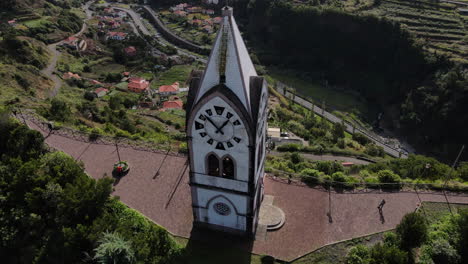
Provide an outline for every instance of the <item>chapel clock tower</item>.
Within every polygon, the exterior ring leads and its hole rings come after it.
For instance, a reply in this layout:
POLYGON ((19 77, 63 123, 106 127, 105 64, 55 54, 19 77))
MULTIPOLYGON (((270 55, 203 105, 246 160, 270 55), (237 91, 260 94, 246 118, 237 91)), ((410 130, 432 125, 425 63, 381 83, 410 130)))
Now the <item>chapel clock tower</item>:
POLYGON ((258 219, 260 206, 263 196, 263 185, 265 154, 266 122, 268 91, 266 82, 262 77, 258 77, 233 15, 232 7, 224 7, 221 27, 218 33, 204 72, 194 72, 190 86, 187 104, 187 130, 190 166, 190 181, 194 221, 194 225, 250 236, 255 235, 258 219))

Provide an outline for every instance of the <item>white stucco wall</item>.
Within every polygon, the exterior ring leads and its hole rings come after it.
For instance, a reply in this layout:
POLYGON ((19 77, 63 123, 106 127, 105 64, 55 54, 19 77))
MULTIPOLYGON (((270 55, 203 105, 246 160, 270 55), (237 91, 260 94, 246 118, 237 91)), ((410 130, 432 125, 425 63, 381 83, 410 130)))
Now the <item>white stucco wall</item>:
POLYGON ((246 219, 245 215, 247 214, 248 206, 247 206, 249 198, 248 196, 240 195, 229 193, 222 193, 218 191, 206 189, 198 187, 195 191, 198 199, 196 204, 197 208, 197 215, 198 221, 204 222, 217 225, 245 231, 246 229, 246 219), (215 212, 213 205, 219 202, 224 203, 230 207, 230 215, 221 215, 215 212))
MULTIPOLYGON (((200 109, 195 115, 196 119, 201 114, 206 114, 204 110, 213 109, 214 105, 225 107, 225 112, 228 111, 234 114, 233 120, 239 120, 242 124, 238 126, 234 126, 234 135, 241 138, 241 142, 235 143, 233 147, 225 150, 220 150, 215 148, 215 144, 211 145, 206 142, 208 138, 199 136, 200 131, 197 131, 194 125, 192 127, 192 149, 194 154, 191 158, 193 163, 194 173, 205 174, 207 173, 206 162, 206 158, 209 153, 215 153, 220 158, 226 155, 231 156, 235 163, 235 179, 241 181, 248 181, 249 167, 249 151, 248 146, 249 142, 249 138, 244 124, 237 114, 224 100, 219 97, 214 97, 214 98, 200 108, 200 109)), ((235 183, 225 182, 228 184, 223 188, 234 189, 235 183)))

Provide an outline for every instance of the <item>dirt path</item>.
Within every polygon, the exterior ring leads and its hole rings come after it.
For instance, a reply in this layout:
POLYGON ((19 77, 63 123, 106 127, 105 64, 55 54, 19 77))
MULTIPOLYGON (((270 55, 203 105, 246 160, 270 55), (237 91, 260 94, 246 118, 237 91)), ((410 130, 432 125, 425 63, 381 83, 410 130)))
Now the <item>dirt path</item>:
MULTIPOLYGON (((59 90, 63 83, 61 78, 55 74, 56 70, 57 62, 61 53, 57 50, 57 46, 63 43, 65 41, 61 40, 61 41, 54 43, 48 45, 47 48, 51 54, 51 58, 46 68, 40 72, 45 75, 54 82, 54 87, 50 92, 48 97, 50 98, 54 97, 58 94, 59 90)), ((88 1, 83 7, 87 17, 83 22, 81 30, 72 36, 77 37, 81 35, 87 28, 86 21, 90 19, 92 15, 92 11, 88 9, 94 1, 88 1)))

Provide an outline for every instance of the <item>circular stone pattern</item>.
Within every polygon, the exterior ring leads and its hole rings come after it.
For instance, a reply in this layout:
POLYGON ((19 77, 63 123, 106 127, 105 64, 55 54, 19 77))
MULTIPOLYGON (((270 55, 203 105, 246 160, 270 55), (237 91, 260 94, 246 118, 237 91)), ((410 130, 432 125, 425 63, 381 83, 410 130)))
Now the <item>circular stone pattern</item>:
POLYGON ((265 225, 267 226, 267 230, 271 231, 272 230, 276 230, 280 228, 284 225, 285 219, 285 215, 283 211, 279 208, 273 205, 269 205, 263 204, 261 207, 259 218, 259 224, 265 225))

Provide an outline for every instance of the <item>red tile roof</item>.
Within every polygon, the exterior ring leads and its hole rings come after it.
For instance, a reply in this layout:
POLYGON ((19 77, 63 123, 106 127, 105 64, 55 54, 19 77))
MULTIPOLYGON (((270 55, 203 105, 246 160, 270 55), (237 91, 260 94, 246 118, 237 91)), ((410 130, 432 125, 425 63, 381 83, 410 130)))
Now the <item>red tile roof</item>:
POLYGON ((131 77, 129 80, 128 89, 135 92, 141 92, 149 88, 149 82, 142 78, 138 77, 131 77))
POLYGON ((110 32, 107 34, 111 37, 115 36, 126 37, 127 34, 123 32, 110 32))
POLYGON ((130 47, 126 47, 124 50, 127 55, 135 55, 137 51, 135 47, 133 46, 128 46, 130 47))
POLYGON ((98 88, 94 91, 96 94, 100 94, 99 93, 104 91, 105 92, 107 93, 109 90, 105 88, 104 88, 100 87, 102 88, 98 88))
POLYGON ((163 92, 161 93, 168 92, 177 92, 179 89, 179 84, 180 83, 176 82, 171 85, 164 85, 159 87, 159 91, 160 93, 163 92))
POLYGON ((177 101, 165 101, 163 104, 163 109, 182 109, 183 105, 183 102, 179 100, 175 100, 177 101))

